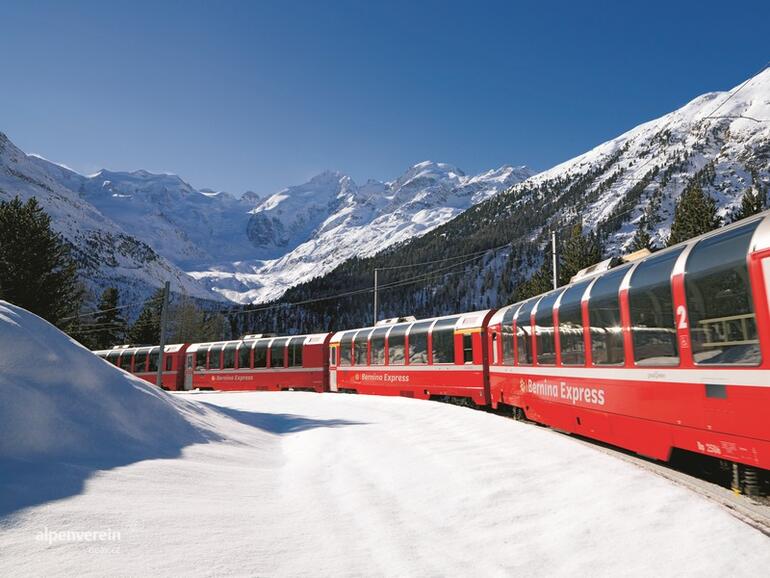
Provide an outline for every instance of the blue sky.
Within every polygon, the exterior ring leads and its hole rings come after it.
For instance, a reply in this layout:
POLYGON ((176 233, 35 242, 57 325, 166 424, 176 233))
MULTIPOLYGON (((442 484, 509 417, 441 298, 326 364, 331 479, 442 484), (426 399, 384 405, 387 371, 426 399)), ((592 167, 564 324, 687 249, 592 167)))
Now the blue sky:
POLYGON ((344 171, 358 180, 395 178, 411 164, 428 159, 452 163, 471 173, 506 164, 526 164, 540 171, 576 155, 644 121, 664 114, 706 91, 731 89, 770 60, 767 25, 770 20, 770 2, 518 2, 226 1, 218 2, 178 1, 42 2, 34 0, 1 0, 0 31, 4 55, 0 69, 0 128, 20 147, 87 173, 103 167, 175 172, 196 186, 240 193, 249 189, 268 194, 327 169, 344 171))

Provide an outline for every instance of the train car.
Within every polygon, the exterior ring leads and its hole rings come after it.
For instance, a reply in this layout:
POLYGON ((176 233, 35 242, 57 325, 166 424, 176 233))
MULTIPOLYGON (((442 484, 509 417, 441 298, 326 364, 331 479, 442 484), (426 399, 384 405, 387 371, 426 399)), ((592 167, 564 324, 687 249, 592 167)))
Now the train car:
POLYGON ((330 359, 329 368, 330 391, 411 397, 423 399, 441 399, 468 400, 477 405, 486 405, 489 401, 489 385, 485 362, 486 352, 485 327, 493 311, 487 310, 421 320, 392 320, 378 323, 376 326, 338 332, 331 339, 329 350, 330 359))
POLYGON ((184 357, 188 344, 174 344, 164 346, 163 360, 159 358, 160 346, 133 347, 129 346, 117 346, 108 350, 101 350, 92 352, 113 364, 151 383, 156 385, 158 365, 162 363, 162 387, 168 390, 177 391, 183 389, 183 369, 184 357))
POLYGON ((499 309, 489 322, 488 335, 490 354, 490 392, 493 402, 511 405, 517 414, 558 429, 590 437, 661 460, 668 460, 676 449, 770 470, 770 321, 768 295, 770 284, 770 216, 762 214, 612 269, 576 281, 557 290, 499 309))
POLYGON ((332 333, 276 337, 262 337, 246 338, 242 340, 191 344, 186 352, 184 379, 185 389, 244 390, 303 390, 321 392, 328 390, 328 345, 332 333))

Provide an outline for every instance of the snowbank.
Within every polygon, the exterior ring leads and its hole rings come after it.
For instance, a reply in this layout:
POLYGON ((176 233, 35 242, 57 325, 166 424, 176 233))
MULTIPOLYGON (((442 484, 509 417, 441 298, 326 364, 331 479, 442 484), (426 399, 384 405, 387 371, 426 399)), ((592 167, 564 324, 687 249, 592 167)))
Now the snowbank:
POLYGON ((198 409, 107 363, 36 315, 0 300, 0 458, 33 459, 99 460, 176 454, 181 446, 205 439, 203 431, 189 421, 198 409))
POLYGON ((216 423, 227 418, 198 405, 174 397, 102 360, 45 321, 32 313, 0 300, 0 517, 33 506, 81 493, 87 480, 97 472, 144 460, 178 457, 185 446, 218 439, 216 423))

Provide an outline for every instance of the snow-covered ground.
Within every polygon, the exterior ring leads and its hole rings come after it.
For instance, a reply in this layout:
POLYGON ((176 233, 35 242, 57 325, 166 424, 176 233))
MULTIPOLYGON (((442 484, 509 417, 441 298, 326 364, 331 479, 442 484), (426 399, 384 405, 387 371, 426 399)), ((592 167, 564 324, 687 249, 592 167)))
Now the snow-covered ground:
POLYGON ((103 362, 35 316, 0 301, 0 576, 98 575, 379 576, 540 576, 621 575, 762 576, 770 565, 770 540, 702 497, 639 468, 548 430, 465 408, 401 398, 285 392, 167 394, 103 362))

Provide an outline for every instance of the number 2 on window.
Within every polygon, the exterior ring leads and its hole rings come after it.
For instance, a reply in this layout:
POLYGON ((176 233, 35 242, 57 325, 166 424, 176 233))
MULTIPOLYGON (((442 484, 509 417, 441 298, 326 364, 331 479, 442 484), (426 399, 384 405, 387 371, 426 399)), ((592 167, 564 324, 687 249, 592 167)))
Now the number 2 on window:
POLYGON ((678 319, 678 329, 685 330, 688 328, 686 309, 683 305, 679 305, 676 310, 678 319))

